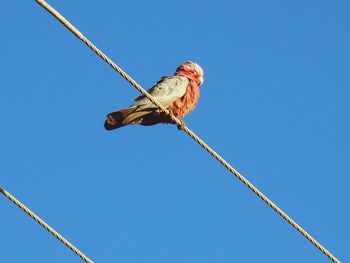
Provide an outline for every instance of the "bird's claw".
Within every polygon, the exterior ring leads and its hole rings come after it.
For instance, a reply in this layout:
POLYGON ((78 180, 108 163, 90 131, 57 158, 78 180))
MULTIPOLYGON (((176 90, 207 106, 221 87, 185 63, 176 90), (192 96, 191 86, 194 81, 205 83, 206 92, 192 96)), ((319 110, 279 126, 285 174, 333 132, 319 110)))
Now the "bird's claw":
POLYGON ((185 125, 184 121, 180 120, 181 123, 177 125, 178 130, 181 131, 185 128, 186 125, 185 125))

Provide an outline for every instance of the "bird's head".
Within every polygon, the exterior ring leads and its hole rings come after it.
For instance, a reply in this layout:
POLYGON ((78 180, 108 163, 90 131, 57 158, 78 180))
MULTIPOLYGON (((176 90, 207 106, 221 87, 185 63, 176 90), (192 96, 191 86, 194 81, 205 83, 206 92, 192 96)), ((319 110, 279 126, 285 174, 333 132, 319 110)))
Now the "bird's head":
POLYGON ((203 70, 198 64, 191 61, 187 61, 179 66, 174 74, 184 76, 191 79, 196 82, 199 86, 204 82, 203 75, 204 77, 204 73, 203 70))

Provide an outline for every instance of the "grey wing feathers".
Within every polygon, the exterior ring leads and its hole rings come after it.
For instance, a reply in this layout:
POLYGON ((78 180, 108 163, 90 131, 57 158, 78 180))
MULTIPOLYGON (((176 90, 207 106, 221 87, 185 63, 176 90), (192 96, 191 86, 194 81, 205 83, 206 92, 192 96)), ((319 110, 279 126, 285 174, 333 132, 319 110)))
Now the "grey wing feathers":
MULTIPOLYGON (((159 81, 150 89, 148 91, 153 97, 165 107, 171 105, 176 99, 180 98, 185 94, 189 81, 186 77, 180 76, 172 76, 168 77, 164 77, 159 81)), ((135 102, 133 106, 137 106, 140 108, 156 108, 156 106, 143 95, 135 98, 135 102)))
MULTIPOLYGON (((153 86, 147 91, 147 92, 151 94, 156 86, 160 83, 167 78, 170 78, 167 76, 162 76, 160 80, 153 86)), ((138 96, 135 98, 134 99, 135 102, 144 98, 146 97, 143 95, 139 95, 141 96, 138 96)))

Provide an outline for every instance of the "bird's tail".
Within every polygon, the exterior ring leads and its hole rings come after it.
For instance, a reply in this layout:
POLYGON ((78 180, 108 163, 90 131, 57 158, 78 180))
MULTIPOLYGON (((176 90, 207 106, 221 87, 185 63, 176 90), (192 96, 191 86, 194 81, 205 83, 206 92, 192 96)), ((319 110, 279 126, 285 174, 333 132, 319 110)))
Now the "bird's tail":
POLYGON ((137 107, 132 107, 130 108, 124 109, 114 112, 108 114, 106 120, 104 124, 104 126, 106 130, 111 130, 115 129, 131 124, 136 124, 141 122, 143 118, 142 117, 150 113, 150 111, 137 111, 137 107))

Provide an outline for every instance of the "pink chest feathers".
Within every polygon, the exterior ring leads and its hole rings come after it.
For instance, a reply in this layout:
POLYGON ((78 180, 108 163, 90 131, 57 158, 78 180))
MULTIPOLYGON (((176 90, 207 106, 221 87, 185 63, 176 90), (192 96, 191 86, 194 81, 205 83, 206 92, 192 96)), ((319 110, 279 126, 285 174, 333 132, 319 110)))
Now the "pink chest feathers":
POLYGON ((180 118, 184 117, 184 116, 193 111, 197 104, 200 95, 199 86, 192 80, 190 80, 190 82, 187 88, 186 92, 183 97, 180 98, 173 102, 171 112, 175 117, 180 118))

